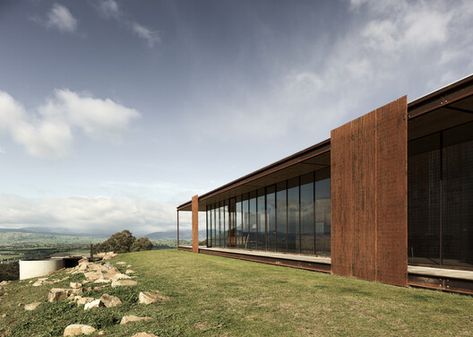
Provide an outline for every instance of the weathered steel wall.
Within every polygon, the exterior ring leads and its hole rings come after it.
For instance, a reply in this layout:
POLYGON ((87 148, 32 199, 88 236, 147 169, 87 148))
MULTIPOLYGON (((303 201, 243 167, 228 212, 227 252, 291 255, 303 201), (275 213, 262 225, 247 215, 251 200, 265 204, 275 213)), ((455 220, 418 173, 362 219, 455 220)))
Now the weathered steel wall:
POLYGON ((192 251, 195 253, 199 253, 199 244, 198 223, 198 196, 196 195, 192 197, 192 251))
POLYGON ((332 221, 332 272, 339 275, 354 276, 363 279, 398 285, 407 285, 407 101, 405 96, 395 101, 375 110, 332 131, 331 136, 332 221))

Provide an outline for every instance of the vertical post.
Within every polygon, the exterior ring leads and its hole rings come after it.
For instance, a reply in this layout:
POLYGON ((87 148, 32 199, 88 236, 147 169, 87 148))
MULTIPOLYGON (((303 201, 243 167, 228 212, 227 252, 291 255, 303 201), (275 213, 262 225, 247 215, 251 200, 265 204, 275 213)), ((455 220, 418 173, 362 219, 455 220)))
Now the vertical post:
POLYGON ((177 234, 176 238, 177 236, 176 248, 179 248, 179 210, 177 210, 177 234))
POLYGON ((196 195, 192 197, 192 250, 195 254, 199 252, 199 244, 198 223, 198 213, 199 209, 198 200, 198 195, 196 195))

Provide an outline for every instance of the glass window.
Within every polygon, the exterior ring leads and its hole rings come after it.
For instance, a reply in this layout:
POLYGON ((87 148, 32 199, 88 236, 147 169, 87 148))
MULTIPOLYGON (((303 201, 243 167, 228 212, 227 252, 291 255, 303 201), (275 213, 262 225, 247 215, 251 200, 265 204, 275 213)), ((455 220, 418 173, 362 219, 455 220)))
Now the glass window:
POLYGON ((288 231, 287 235, 288 245, 288 251, 298 253, 300 252, 300 224, 299 201, 299 178, 295 178, 288 181, 288 191, 287 195, 288 201, 288 231))
POLYGON ((212 208, 212 212, 213 224, 212 229, 213 227, 212 233, 213 231, 213 237, 212 244, 213 242, 213 247, 217 247, 218 246, 217 237, 217 208, 216 210, 217 205, 215 203, 212 208))
POLYGON ((330 238, 331 232, 331 203, 330 180, 330 169, 328 168, 316 172, 315 193, 315 206, 316 228, 316 254, 323 256, 330 256, 331 242, 330 238))
POLYGON ((249 240, 249 232, 250 224, 249 217, 250 219, 249 212, 249 203, 248 196, 244 195, 246 196, 243 196, 242 205, 242 243, 241 241, 242 248, 249 248, 248 242, 249 240))
POLYGON ((223 247, 223 229, 224 231, 223 225, 222 206, 219 202, 217 212, 218 234, 218 247, 223 247))
POLYGON ((257 208, 256 210, 257 204, 256 197, 255 193, 250 195, 249 206, 249 223, 248 248, 251 249, 256 249, 257 247, 257 208))
POLYGON ((206 225, 207 233, 206 240, 207 247, 211 247, 212 246, 211 239, 211 217, 210 213, 211 213, 210 207, 208 204, 206 207, 206 225))
POLYGON ((235 207, 236 216, 235 220, 236 222, 236 247, 241 248, 243 240, 242 241, 243 235, 242 226, 243 222, 242 205, 241 197, 237 197, 235 207))
POLYGON ((306 254, 314 254, 314 219, 314 176, 312 172, 311 174, 305 175, 301 177, 300 196, 300 210, 301 224, 300 226, 301 230, 300 235, 301 253, 306 254))
POLYGON ((223 225, 223 246, 226 247, 228 246, 229 234, 229 224, 228 213, 229 215, 228 206, 228 202, 226 199, 223 203, 222 209, 223 225))
POLYGON ((277 241, 276 218, 276 190, 275 186, 271 186, 266 189, 266 211, 267 233, 267 249, 271 251, 275 251, 277 246, 277 241))
POLYGON ((228 229, 227 246, 232 248, 236 247, 236 202, 235 198, 233 198, 229 200, 228 213, 229 222, 228 229))
POLYGON ((266 250, 266 215, 265 194, 265 190, 263 189, 258 190, 257 205, 257 224, 258 232, 257 245, 257 249, 262 250, 266 250))
POLYGON ((276 200, 276 210, 277 232, 277 249, 280 251, 287 251, 287 198, 286 181, 281 183, 277 184, 276 200))

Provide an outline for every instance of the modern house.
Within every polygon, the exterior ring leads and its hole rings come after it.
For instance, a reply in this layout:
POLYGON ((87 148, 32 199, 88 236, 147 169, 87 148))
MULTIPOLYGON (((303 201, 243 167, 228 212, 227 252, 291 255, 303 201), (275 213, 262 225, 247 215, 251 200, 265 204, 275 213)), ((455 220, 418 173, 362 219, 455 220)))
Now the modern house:
POLYGON ((473 75, 408 103, 405 96, 332 130, 330 139, 326 140, 199 196, 177 207, 177 225, 179 234, 179 212, 192 211, 193 240, 192 247, 179 246, 197 252, 320 271, 401 286, 417 286, 458 292, 473 293, 473 75), (198 212, 206 212, 206 246, 198 246, 198 212))

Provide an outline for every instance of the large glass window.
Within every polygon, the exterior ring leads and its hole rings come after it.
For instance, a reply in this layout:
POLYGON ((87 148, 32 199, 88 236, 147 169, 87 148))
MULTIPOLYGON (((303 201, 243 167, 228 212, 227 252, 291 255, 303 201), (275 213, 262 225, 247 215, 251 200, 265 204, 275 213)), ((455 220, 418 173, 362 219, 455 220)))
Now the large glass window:
POLYGON ((315 193, 315 213, 316 247, 315 247, 317 255, 330 256, 331 244, 330 238, 331 232, 331 203, 330 180, 330 169, 324 169, 316 172, 315 193))
POLYGON ((277 246, 277 240, 276 217, 276 190, 275 186, 271 186, 266 189, 266 211, 267 233, 267 249, 271 251, 275 251, 277 246))
POLYGON ((218 227, 217 222, 217 206, 215 203, 214 206, 212 208, 213 228, 213 246, 216 247, 218 246, 217 236, 218 237, 217 231, 218 227))
POLYGON ((300 214, 301 224, 300 226, 301 230, 300 235, 301 253, 306 254, 314 254, 314 240, 315 242, 314 232, 314 177, 312 173, 311 174, 305 175, 301 177, 300 196, 300 214))
POLYGON ((257 226, 258 230, 257 247, 258 250, 266 250, 266 215, 265 194, 265 190, 263 189, 258 190, 257 205, 257 226))
POLYGON ((249 227, 248 244, 248 248, 251 249, 256 249, 257 247, 257 233, 258 235, 257 228, 257 203, 256 194, 252 194, 250 195, 249 204, 249 227))
POLYGON ((237 197, 235 207, 235 213, 236 211, 235 219, 236 225, 235 223, 236 231, 236 247, 240 248, 242 247, 243 237, 243 232, 242 227, 243 221, 242 206, 242 202, 240 197, 237 197))
POLYGON ((287 197, 286 182, 282 182, 277 185, 276 200, 276 210, 277 232, 277 251, 287 251, 287 197))
POLYGON ((439 265, 450 267, 473 268, 473 122, 410 141, 409 149, 409 262, 414 264, 439 265))
POLYGON ((228 216, 229 222, 228 228, 227 246, 232 248, 237 246, 236 245, 236 202, 235 198, 233 198, 229 200, 228 212, 228 216))
POLYGON ((248 248, 249 234, 250 221, 249 220, 250 216, 249 215, 249 203, 248 196, 244 195, 242 199, 242 240, 241 244, 242 248, 248 248))
POLYGON ((288 213, 288 231, 287 235, 288 245, 288 251, 293 252, 300 253, 300 227, 299 198, 299 178, 295 178, 288 181, 288 191, 287 195, 288 201, 287 207, 288 213))

